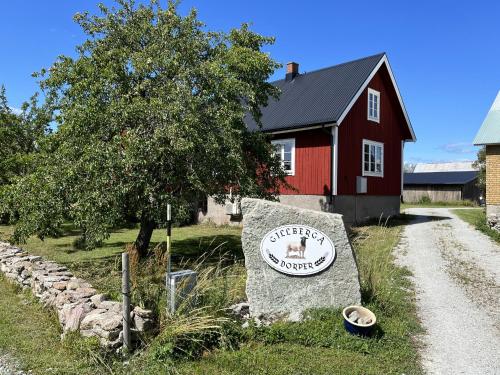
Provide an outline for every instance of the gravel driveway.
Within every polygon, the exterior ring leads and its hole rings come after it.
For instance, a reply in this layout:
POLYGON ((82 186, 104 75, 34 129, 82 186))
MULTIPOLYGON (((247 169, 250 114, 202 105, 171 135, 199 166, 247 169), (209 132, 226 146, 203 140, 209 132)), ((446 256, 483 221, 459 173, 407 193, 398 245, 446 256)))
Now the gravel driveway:
POLYGON ((0 351, 0 375, 27 375, 25 372, 18 370, 18 366, 16 362, 11 356, 4 354, 3 355, 0 351))
POLYGON ((422 354, 424 369, 430 374, 500 374, 500 247, 489 238, 461 220, 447 208, 413 208, 405 211, 416 216, 406 228, 397 252, 398 262, 408 267, 413 273, 413 280, 416 289, 418 314, 426 333, 422 338, 423 343, 422 354))

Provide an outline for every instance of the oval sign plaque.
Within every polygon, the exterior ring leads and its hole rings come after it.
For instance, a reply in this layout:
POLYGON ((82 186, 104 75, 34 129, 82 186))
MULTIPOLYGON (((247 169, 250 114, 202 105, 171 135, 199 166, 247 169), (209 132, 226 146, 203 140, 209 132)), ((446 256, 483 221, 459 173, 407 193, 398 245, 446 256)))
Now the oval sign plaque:
POLYGON ((266 263, 276 270, 283 273, 291 275, 311 275, 322 271, 328 267, 335 259, 335 248, 330 238, 322 232, 314 228, 308 226, 297 224, 279 226, 268 232, 261 241, 260 248, 261 254, 266 263))

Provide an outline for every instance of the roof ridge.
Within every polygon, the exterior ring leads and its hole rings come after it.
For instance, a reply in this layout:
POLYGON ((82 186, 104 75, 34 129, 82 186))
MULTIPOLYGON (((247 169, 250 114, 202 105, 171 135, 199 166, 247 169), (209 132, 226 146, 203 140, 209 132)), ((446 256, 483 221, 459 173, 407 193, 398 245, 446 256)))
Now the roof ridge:
MULTIPOLYGON (((380 53, 352 60, 341 63, 326 67, 306 72, 307 73, 299 73, 298 77, 299 76, 303 76, 319 72, 330 69, 336 68, 345 65, 373 58, 379 56, 381 59, 385 54, 386 56, 386 52, 380 52, 380 53)), ((286 80, 282 78, 283 79, 281 79, 269 82, 272 83, 286 80)))

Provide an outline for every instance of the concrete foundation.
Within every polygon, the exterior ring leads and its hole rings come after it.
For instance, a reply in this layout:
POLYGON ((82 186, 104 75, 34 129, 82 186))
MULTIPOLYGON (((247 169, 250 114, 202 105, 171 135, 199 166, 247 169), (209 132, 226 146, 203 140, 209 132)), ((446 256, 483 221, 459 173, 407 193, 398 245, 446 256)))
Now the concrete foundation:
MULTIPOLYGON (((318 195, 283 195, 279 197, 280 203, 300 208, 310 209, 318 211, 339 213, 343 215, 343 219, 345 223, 350 224, 363 222, 370 219, 398 215, 400 211, 400 196, 343 195, 334 197, 318 195)), ((235 216, 226 214, 225 207, 216 203, 212 198, 208 198, 206 211, 198 213, 198 222, 212 222, 218 225, 241 225, 242 220, 242 216, 235 216)))
POLYGON ((494 215, 500 216, 500 205, 487 204, 486 207, 486 214, 487 216, 494 215))
POLYGON ((209 197, 207 199, 206 209, 198 211, 198 223, 213 223, 217 225, 227 225, 242 226, 242 219, 241 215, 229 215, 226 213, 225 206, 216 203, 213 198, 209 197))
POLYGON ((391 216, 398 215, 400 212, 400 196, 383 196, 361 195, 342 195, 333 197, 333 212, 342 214, 345 223, 360 223, 375 218, 385 218, 391 216))

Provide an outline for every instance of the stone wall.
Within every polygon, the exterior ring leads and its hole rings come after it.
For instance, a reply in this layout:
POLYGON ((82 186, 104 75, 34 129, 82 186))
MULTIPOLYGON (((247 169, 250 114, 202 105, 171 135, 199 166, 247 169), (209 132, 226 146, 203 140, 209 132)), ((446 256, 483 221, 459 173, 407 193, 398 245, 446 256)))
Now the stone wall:
MULTIPOLYGON (((31 289, 34 295, 45 305, 54 308, 57 313, 64 334, 71 331, 79 331, 82 336, 99 338, 101 345, 108 349, 115 349, 122 346, 122 303, 115 301, 109 301, 106 295, 100 294, 87 282, 74 276, 67 268, 51 261, 45 261, 39 256, 30 255, 21 249, 4 242, 0 242, 0 271, 13 282, 18 284, 24 289, 31 289)), ((133 340, 137 341, 142 333, 150 328, 152 324, 152 312, 139 307, 131 308, 131 319, 133 340)))

